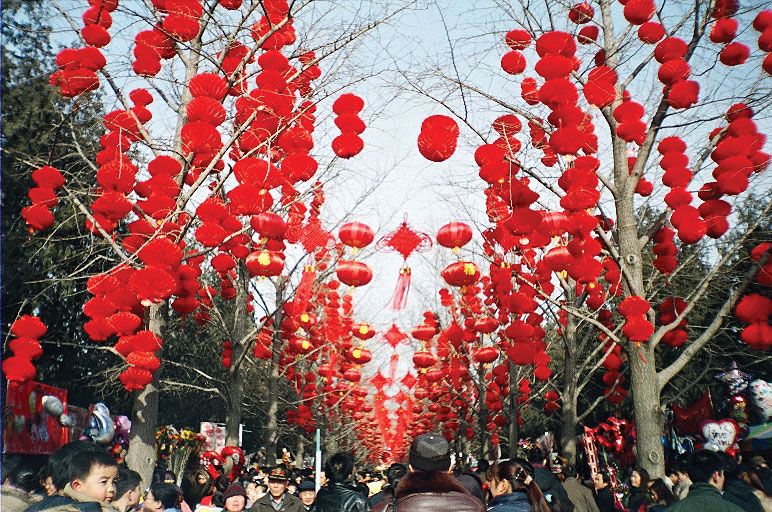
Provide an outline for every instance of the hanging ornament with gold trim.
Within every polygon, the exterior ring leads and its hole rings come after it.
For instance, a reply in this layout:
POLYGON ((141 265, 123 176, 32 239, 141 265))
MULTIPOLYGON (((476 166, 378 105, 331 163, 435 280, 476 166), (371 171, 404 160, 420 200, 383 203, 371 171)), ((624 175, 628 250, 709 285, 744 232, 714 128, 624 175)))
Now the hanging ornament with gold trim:
POLYGON ((425 233, 413 230, 407 222, 407 214, 405 219, 397 229, 381 238, 375 247, 381 251, 396 252, 403 256, 404 263, 401 269, 395 290, 390 301, 389 305, 392 310, 397 311, 404 309, 406 304, 411 280, 411 270, 407 263, 408 257, 415 252, 425 252, 432 247, 432 239, 425 233))

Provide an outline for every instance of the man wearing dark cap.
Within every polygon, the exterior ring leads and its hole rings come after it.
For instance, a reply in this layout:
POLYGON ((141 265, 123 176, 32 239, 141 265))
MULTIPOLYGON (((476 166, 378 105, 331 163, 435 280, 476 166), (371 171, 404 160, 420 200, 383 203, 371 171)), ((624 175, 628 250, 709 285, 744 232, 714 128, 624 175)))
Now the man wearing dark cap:
POLYGON ((300 500, 287 492, 289 477, 287 470, 282 467, 278 466, 270 471, 267 476, 268 482, 268 494, 257 500, 249 512, 303 512, 302 504, 300 500))
POLYGON ((402 478, 396 488, 394 500, 384 500, 373 508, 373 512, 426 512, 431 511, 444 512, 485 512, 485 507, 481 502, 469 494, 465 489, 450 473, 451 465, 450 446, 443 436, 432 433, 426 433, 415 438, 410 446, 409 455, 409 473, 402 478))
POLYGON ((316 490, 314 481, 306 479, 301 481, 298 487, 299 497, 302 503, 304 512, 315 512, 317 511, 315 503, 316 499, 316 490))

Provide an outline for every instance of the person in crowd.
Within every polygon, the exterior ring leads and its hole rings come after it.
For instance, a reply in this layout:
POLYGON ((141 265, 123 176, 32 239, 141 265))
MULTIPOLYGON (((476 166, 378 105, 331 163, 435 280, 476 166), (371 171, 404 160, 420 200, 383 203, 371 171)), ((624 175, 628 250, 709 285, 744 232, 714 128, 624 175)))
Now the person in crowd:
POLYGON ((466 490, 470 494, 479 500, 484 504, 484 496, 483 483, 479 476, 475 473, 470 471, 462 471, 454 471, 454 475, 459 482, 466 490))
POLYGON ((753 487, 739 477, 739 473, 738 466, 734 458, 724 452, 716 452, 721 460, 725 477, 723 492, 723 498, 731 503, 735 504, 746 512, 764 512, 764 509, 758 497, 755 495, 753 487))
POLYGON ((510 460, 497 464, 489 469, 490 479, 489 489, 493 497, 488 506, 488 512, 552 512, 533 476, 534 469, 529 462, 517 460, 510 460))
POLYGON ((665 473, 666 475, 663 479, 663 481, 671 492, 675 497, 675 489, 678 482, 678 475, 675 469, 675 465, 667 465, 665 473))
POLYGON ((267 476, 268 484, 268 493, 256 501, 249 512, 302 512, 302 504, 300 500, 287 492, 289 477, 287 470, 283 466, 278 466, 271 469, 267 476))
POLYGON ((163 482, 156 482, 151 485, 143 503, 142 512, 181 512, 180 504, 183 498, 182 491, 177 485, 163 482))
POLYGON ((739 474, 740 478, 750 485, 753 489, 756 496, 760 501, 765 511, 772 511, 772 495, 768 494, 765 489, 762 478, 762 471, 759 470, 758 466, 748 465, 741 465, 739 469, 739 474))
POLYGON ((245 490, 247 498, 246 508, 251 508, 258 499, 265 495, 265 487, 261 485, 258 481, 254 480, 248 480, 245 486, 245 490))
POLYGON ((2 468, 2 487, 0 487, 0 498, 2 501, 2 509, 11 512, 21 512, 30 506, 33 502, 31 495, 38 487, 38 483, 37 472, 30 467, 22 457, 4 457, 2 468))
POLYGON ((686 463, 683 461, 679 461, 673 467, 677 477, 677 481, 674 488, 673 493, 679 501, 684 499, 688 495, 692 482, 688 474, 686 467, 686 463))
POLYGON ((371 507, 374 507, 384 500, 390 500, 388 501, 394 500, 395 490, 399 482, 407 473, 407 468, 404 464, 398 463, 393 463, 386 471, 386 478, 387 484, 376 494, 370 497, 370 501, 371 507))
POLYGON ((97 452, 106 453, 104 449, 92 443, 81 441, 74 441, 64 445, 56 452, 50 456, 48 464, 51 478, 51 485, 54 490, 53 494, 36 503, 34 503, 25 510, 25 512, 39 512, 68 504, 72 504, 75 500, 64 495, 64 490, 67 485, 73 478, 73 459, 80 454, 84 452, 97 452))
POLYGON ((648 485, 650 478, 648 472, 643 468, 640 467, 633 470, 630 476, 630 493, 628 497, 628 510, 631 512, 641 512, 641 510, 645 510, 645 505, 647 497, 648 485))
POLYGON ((61 495, 68 501, 44 510, 52 512, 114 512, 114 508, 109 505, 115 496, 118 471, 118 466, 113 457, 105 451, 100 449, 99 451, 83 451, 74 456, 69 463, 70 481, 64 485, 61 495))
POLYGON ((199 469, 194 472, 188 472, 181 482, 181 488, 184 497, 184 501, 189 507, 194 508, 200 504, 205 497, 208 497, 206 505, 211 504, 211 496, 214 491, 214 484, 208 473, 203 469, 199 469))
POLYGON ((565 476, 563 486, 570 500, 574 506, 574 512, 599 512, 594 496, 591 490, 580 482, 577 478, 577 474, 575 466, 568 464, 564 467, 563 473, 565 476))
POLYGON ((247 494, 243 487, 237 483, 233 483, 227 488, 223 494, 223 508, 225 512, 242 512, 245 510, 247 499, 247 494))
POLYGON ((115 496, 111 504, 118 512, 132 512, 139 503, 141 496, 141 476, 136 472, 123 465, 118 467, 118 473, 116 485, 115 496))
POLYGON ((749 459, 748 463, 754 470, 758 476, 763 486, 763 489, 768 496, 772 496, 772 471, 764 457, 760 455, 755 455, 749 459))
POLYGON ((395 490, 396 501, 384 500, 374 507, 373 512, 395 511, 412 512, 434 511, 439 512, 485 512, 485 507, 481 502, 467 493, 463 486, 452 476, 450 446, 443 436, 433 433, 418 435, 412 442, 408 453, 409 471, 400 481, 395 490))
POLYGON ((315 484, 312 480, 304 479, 298 486, 299 497, 303 507, 302 512, 317 512, 316 503, 316 491, 315 484))
POLYGON ((562 484, 547 466, 547 457, 544 451, 537 447, 535 447, 528 451, 527 457, 528 461, 534 469, 534 479, 548 501, 552 501, 552 497, 560 501, 563 512, 573 512, 574 508, 562 484))
POLYGON ((686 468, 688 475, 693 482, 686 497, 672 505, 667 512, 741 512, 742 509, 722 498, 721 493, 723 489, 725 478, 722 460, 716 453, 709 450, 702 449, 694 452, 690 455, 686 468))
POLYGON ((319 512, 362 512, 370 510, 367 500, 367 487, 363 486, 364 490, 353 483, 352 478, 354 467, 354 458, 350 453, 340 452, 331 456, 325 465, 325 472, 329 480, 326 486, 320 489, 316 497, 316 507, 319 512))
POLYGON ((39 484, 43 491, 46 497, 56 494, 57 490, 53 483, 50 464, 48 463, 41 467, 38 473, 39 484))
POLYGON ((662 479, 657 479, 649 482, 648 491, 648 495, 646 505, 646 512, 665 512, 669 506, 676 502, 675 497, 668 487, 666 482, 662 479))
POLYGON ((615 512, 614 498, 610 486, 610 479, 608 473, 600 471, 593 476, 593 484, 595 491, 595 501, 598 508, 599 512, 615 512))

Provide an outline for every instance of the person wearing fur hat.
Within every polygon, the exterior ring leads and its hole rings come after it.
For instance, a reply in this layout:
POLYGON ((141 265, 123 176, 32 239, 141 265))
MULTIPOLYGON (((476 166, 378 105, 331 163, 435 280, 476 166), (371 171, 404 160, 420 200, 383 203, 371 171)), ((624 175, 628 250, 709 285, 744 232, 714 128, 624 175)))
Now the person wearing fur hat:
POLYGON ((383 500, 373 508, 373 512, 394 512, 398 511, 409 512, 485 512, 485 507, 480 501, 468 493, 465 489, 451 474, 451 463, 450 446, 443 436, 432 433, 426 433, 416 437, 411 444, 409 452, 409 472, 400 481, 396 488, 393 500, 383 500))

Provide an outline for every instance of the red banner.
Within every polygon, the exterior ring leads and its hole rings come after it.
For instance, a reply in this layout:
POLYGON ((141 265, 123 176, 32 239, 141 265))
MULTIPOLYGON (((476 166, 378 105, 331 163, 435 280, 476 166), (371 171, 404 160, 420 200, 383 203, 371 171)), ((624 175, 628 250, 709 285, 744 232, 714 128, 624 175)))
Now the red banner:
POLYGON ((61 425, 58 418, 47 413, 42 405, 43 397, 49 395, 57 398, 64 405, 67 401, 67 390, 31 381, 21 383, 15 382, 8 383, 4 413, 4 428, 3 432, 4 448, 5 453, 38 454, 49 454, 53 453, 69 441, 69 430, 61 425))

